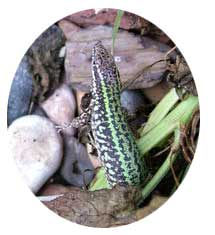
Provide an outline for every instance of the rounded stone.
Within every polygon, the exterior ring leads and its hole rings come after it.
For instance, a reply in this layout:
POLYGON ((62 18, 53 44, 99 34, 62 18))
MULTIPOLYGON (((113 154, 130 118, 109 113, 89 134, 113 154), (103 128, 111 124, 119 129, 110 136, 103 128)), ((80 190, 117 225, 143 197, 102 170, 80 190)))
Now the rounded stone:
MULTIPOLYGON (((76 102, 75 97, 72 92, 70 88, 67 85, 63 84, 57 89, 55 91, 49 98, 42 103, 42 107, 45 111, 49 118, 56 124, 60 126, 64 126, 65 124, 69 124, 73 119, 75 115, 76 109, 76 102)), ((74 135, 76 129, 72 128, 68 128, 62 130, 63 133, 69 135, 74 135)))
POLYGON ((9 145, 10 150, 12 157, 13 157, 18 168, 25 180, 27 184, 34 193, 38 192, 38 191, 43 185, 56 171, 59 167, 61 162, 63 153, 62 150, 62 141, 61 137, 57 132, 53 123, 47 118, 35 115, 28 115, 22 117, 15 120, 8 129, 9 145))
POLYGON ((93 178, 95 173, 94 168, 88 156, 87 150, 86 149, 84 145, 80 143, 77 139, 71 136, 68 136, 64 135, 64 155, 60 170, 60 173, 64 180, 65 180, 71 185, 78 187, 83 187, 89 185, 93 178))
POLYGON ((25 55, 22 59, 16 72, 11 86, 9 98, 8 103, 8 109, 7 118, 8 126, 16 119, 20 117, 28 114, 30 104, 32 95, 33 88, 32 71, 31 66, 29 62, 29 58, 25 55))
POLYGON ((129 115, 133 115, 139 108, 144 107, 145 103, 145 99, 144 96, 140 90, 123 90, 121 94, 121 103, 122 107, 126 110, 129 115))

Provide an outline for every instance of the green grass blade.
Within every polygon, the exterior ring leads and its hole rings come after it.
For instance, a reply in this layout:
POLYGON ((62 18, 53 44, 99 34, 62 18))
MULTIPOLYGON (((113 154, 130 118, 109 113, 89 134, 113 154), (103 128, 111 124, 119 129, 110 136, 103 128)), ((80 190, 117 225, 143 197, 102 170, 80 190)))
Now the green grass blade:
POLYGON ((147 122, 143 129, 140 132, 140 136, 144 135, 156 126, 167 114, 173 107, 177 102, 178 102, 179 98, 177 94, 175 89, 173 87, 165 96, 157 105, 151 113, 147 122))
POLYGON ((115 40, 118 32, 121 20, 122 17, 124 13, 125 12, 121 10, 117 10, 117 14, 114 24, 114 26, 112 34, 112 55, 113 53, 115 44, 115 40))
POLYGON ((177 127, 179 123, 182 124, 186 124, 191 119, 192 115, 198 107, 198 98, 195 96, 190 96, 185 100, 184 100, 177 105, 171 112, 152 129, 144 135, 139 139, 137 140, 137 144, 139 148, 142 155, 146 154, 148 152, 171 134, 177 127))
POLYGON ((94 179, 91 183, 89 189, 89 191, 93 191, 106 188, 110 188, 110 187, 105 177, 104 169, 103 167, 99 169, 97 173, 95 178, 94 179))

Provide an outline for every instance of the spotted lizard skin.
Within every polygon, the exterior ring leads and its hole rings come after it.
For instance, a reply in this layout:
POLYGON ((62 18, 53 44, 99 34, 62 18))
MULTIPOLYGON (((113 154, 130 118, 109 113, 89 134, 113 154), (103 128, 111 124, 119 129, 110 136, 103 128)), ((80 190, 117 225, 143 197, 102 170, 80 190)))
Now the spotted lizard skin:
POLYGON ((104 167, 107 180, 111 186, 116 184, 123 185, 138 185, 146 178, 146 167, 143 159, 140 158, 140 154, 134 138, 128 125, 122 109, 120 100, 121 84, 118 70, 113 57, 102 44, 99 40, 92 49, 92 82, 91 89, 92 97, 90 106, 91 110, 90 122, 92 131, 99 157, 104 167))
POLYGON ((99 157, 104 167, 107 180, 110 186, 114 186, 116 183, 122 186, 129 185, 138 185, 143 182, 147 175, 147 171, 144 159, 141 159, 137 145, 130 129, 126 121, 121 105, 120 99, 121 87, 120 76, 113 57, 102 44, 99 40, 92 49, 92 74, 91 95, 91 99, 89 107, 83 111, 83 113, 64 128, 73 127, 77 128, 86 124, 91 126, 95 144, 99 157))

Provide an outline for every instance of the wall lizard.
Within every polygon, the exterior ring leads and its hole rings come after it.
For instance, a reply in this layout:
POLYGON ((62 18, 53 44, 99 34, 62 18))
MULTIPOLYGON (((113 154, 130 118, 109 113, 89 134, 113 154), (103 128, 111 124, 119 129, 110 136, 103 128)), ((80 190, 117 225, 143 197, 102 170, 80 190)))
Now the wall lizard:
POLYGON ((113 57, 102 44, 99 40, 92 49, 92 62, 91 66, 92 70, 91 99, 89 107, 78 117, 72 121, 69 125, 77 128, 85 124, 90 123, 91 128, 99 158, 104 166, 106 178, 111 187, 117 184, 122 186, 129 185, 137 185, 144 181, 147 175, 147 169, 143 158, 141 159, 139 151, 131 131, 128 125, 123 111, 121 107, 120 97, 121 91, 121 84, 118 70, 113 57))

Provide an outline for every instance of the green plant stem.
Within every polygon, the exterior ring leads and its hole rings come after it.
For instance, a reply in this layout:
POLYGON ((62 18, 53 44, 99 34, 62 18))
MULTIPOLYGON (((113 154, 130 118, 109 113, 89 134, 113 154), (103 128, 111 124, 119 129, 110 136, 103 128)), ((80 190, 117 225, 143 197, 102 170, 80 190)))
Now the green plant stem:
POLYGON ((142 196, 141 201, 142 201, 148 197, 149 195, 161 181, 168 172, 170 170, 171 164, 173 164, 177 156, 177 151, 180 145, 180 128, 179 128, 175 130, 175 135, 174 142, 172 146, 172 148, 169 154, 166 159, 156 173, 152 178, 145 186, 142 191, 142 196))

